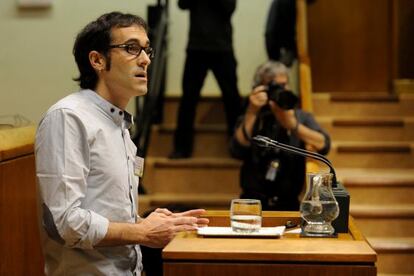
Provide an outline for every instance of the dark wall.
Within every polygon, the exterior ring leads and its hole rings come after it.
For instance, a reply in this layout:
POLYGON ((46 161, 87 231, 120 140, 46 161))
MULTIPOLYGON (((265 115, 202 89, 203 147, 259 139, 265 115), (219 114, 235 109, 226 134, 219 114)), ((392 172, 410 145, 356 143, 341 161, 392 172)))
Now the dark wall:
POLYGON ((308 27, 309 53, 311 61, 313 89, 316 92, 329 92, 360 91, 367 92, 388 91, 391 82, 392 68, 392 0, 348 0, 344 1, 319 0, 308 6, 308 27))
POLYGON ((398 40, 397 44, 398 46, 398 50, 397 54, 398 60, 398 73, 397 71, 398 78, 407 78, 414 79, 414 0, 398 0, 397 6, 398 37, 397 35, 398 40))

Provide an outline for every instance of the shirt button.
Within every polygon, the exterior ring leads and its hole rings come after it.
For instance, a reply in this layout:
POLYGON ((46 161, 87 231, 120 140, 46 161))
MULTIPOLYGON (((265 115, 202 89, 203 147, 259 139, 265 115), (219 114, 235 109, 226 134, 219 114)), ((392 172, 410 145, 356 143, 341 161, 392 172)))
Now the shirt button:
POLYGON ((119 111, 119 115, 122 116, 123 114, 123 112, 121 111, 119 111))
POLYGON ((112 108, 110 109, 111 113, 115 112, 115 110, 116 109, 112 108))

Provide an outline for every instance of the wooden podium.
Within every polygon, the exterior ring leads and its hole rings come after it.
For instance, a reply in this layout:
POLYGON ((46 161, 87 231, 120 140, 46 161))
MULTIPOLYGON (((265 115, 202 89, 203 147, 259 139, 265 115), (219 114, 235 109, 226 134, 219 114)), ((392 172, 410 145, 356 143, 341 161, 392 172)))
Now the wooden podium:
MULTIPOLYGON (((289 276, 298 275, 332 275, 336 276, 351 275, 377 275, 377 270, 375 264, 377 257, 376 253, 370 246, 350 217, 349 232, 339 234, 337 238, 304 238, 296 234, 285 233, 281 238, 223 238, 201 237, 194 233, 180 233, 163 249, 164 275, 168 276, 175 275, 207 275, 211 276, 254 275, 285 275, 289 276)), ((263 226, 267 227, 283 225, 289 220, 297 223, 301 222, 299 212, 263 212, 263 226)), ((229 211, 209 211, 206 216, 210 219, 210 226, 230 226, 229 211)))

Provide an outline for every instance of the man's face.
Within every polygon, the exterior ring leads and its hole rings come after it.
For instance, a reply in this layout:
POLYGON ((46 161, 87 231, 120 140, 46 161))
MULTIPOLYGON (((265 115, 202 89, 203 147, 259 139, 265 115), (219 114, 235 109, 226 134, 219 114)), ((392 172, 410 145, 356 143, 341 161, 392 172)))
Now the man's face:
MULTIPOLYGON (((128 53, 125 48, 112 48, 109 52, 111 63, 110 69, 108 71, 104 70, 100 76, 100 81, 102 81, 108 92, 111 96, 128 102, 131 97, 145 95, 147 92, 147 68, 150 63, 150 59, 143 49, 138 56, 128 53)), ((129 27, 117 28, 112 29, 112 38, 111 45, 128 44, 134 44, 144 48, 149 46, 149 40, 146 31, 141 27, 137 25, 133 25, 129 27)))
POLYGON ((288 76, 285 74, 278 74, 273 78, 273 82, 277 83, 276 84, 284 86, 286 88, 287 88, 288 82, 288 76))

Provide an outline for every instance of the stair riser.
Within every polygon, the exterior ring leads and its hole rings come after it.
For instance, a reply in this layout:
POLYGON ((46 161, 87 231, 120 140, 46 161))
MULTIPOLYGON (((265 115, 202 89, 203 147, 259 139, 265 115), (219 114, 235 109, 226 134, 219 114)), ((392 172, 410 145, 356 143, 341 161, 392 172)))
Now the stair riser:
POLYGON ((145 195, 139 195, 138 198, 138 213, 140 217, 143 217, 146 212, 153 209, 151 209, 152 207, 150 202, 151 201, 147 199, 145 195))
MULTIPOLYGON (((196 112, 195 123, 210 124, 216 124, 225 123, 225 114, 223 106, 220 101, 200 101, 197 106, 196 112)), ((164 106, 164 118, 163 123, 168 124, 176 124, 177 119, 178 105, 178 101, 168 101, 164 106)))
POLYGON ((346 188, 350 194, 352 204, 414 204, 414 185, 411 187, 386 186, 386 187, 367 186, 349 187, 345 183, 346 188))
MULTIPOLYGON (((202 168, 158 168, 154 169, 152 165, 148 164, 144 174, 144 184, 146 189, 150 189, 151 192, 160 191, 166 192, 195 193, 199 192, 203 193, 211 191, 218 191, 222 189, 228 189, 229 192, 235 192, 239 181, 239 173, 240 169, 236 167, 223 169, 206 169, 207 173, 202 168), (223 185, 223 183, 234 183, 226 185, 223 185), (210 177, 205 178, 206 174, 210 177)), ((373 204, 380 203, 384 204, 393 203, 414 203, 413 191, 414 187, 394 187, 390 186, 382 187, 354 187, 346 187, 351 195, 351 200, 353 204, 373 204)))
POLYGON ((190 203, 173 200, 172 200, 168 202, 154 202, 154 203, 150 205, 150 209, 154 209, 167 206, 168 205, 175 205, 177 204, 183 206, 189 206, 189 208, 200 208, 208 210, 229 210, 231 201, 220 203, 215 203, 209 204, 193 202, 190 203))
POLYGON ((152 202, 148 203, 146 202, 141 204, 140 202, 139 207, 139 212, 138 212, 141 217, 146 213, 150 211, 154 210, 157 208, 164 208, 167 206, 177 205, 184 206, 188 206, 191 208, 202 208, 208 210, 229 210, 231 199, 227 202, 218 203, 210 204, 191 203, 179 201, 172 199, 173 200, 162 202, 152 202))
MULTIPOLYGON (((328 156, 331 161, 336 167, 363 168, 397 168, 401 167, 406 168, 410 168, 414 167, 414 153, 391 153, 387 152, 383 153, 361 153, 337 152, 334 146, 328 156)), ((195 135, 195 143, 193 153, 193 157, 230 157, 229 152, 227 136, 219 133, 203 133, 195 135)), ((154 133, 151 144, 158 146, 149 147, 149 156, 159 156, 163 157, 168 156, 172 149, 172 133, 154 133)))
POLYGON ((414 275, 414 253, 379 253, 377 261, 377 269, 378 273, 397 274, 402 276, 405 275, 414 275))
POLYGON ((412 100, 406 100, 399 102, 393 102, 389 103, 385 102, 332 102, 328 99, 315 99, 313 107, 314 107, 314 115, 319 116, 335 116, 336 118, 353 117, 376 116, 414 116, 414 107, 413 109, 414 101, 412 100))
MULTIPOLYGON (((228 140, 227 135, 223 133, 196 133, 194 140, 193 157, 230 157, 229 153, 228 140)), ((150 145, 157 145, 155 146, 149 147, 148 155, 155 157, 166 157, 171 153, 173 145, 173 133, 169 132, 167 133, 157 133, 153 132, 150 145)))
POLYGON ((368 127, 345 126, 333 126, 327 123, 321 123, 322 127, 329 133, 333 141, 414 141, 414 124, 408 124, 404 127, 374 127, 366 126, 368 127))
MULTIPOLYGON (((314 94, 313 101, 314 115, 319 116, 335 116, 336 118, 374 116, 414 116, 414 97, 410 96, 402 96, 400 102, 341 102, 331 101, 330 98, 325 95, 314 94)), ((213 100, 200 100, 197 106, 195 122, 216 124, 225 122, 225 112, 220 98, 213 100)), ((169 100, 165 102, 164 109, 164 123, 169 124, 175 124, 177 116, 178 106, 179 105, 178 100, 169 100)))
POLYGON ((383 218, 379 217, 369 218, 364 218, 356 216, 351 210, 351 214, 354 218, 358 227, 361 231, 366 237, 410 237, 414 236, 414 218, 383 218))
POLYGON ((414 157, 413 153, 388 153, 390 152, 382 153, 339 153, 334 150, 328 155, 328 159, 333 163, 334 167, 361 168, 414 168, 414 157))
POLYGON ((159 168, 155 169, 153 174, 150 173, 144 176, 145 189, 147 189, 152 193, 181 193, 185 194, 192 193, 215 193, 219 191, 222 193, 229 193, 238 194, 239 190, 239 169, 235 168, 174 168, 159 168))
MULTIPOLYGON (((405 127, 335 127, 328 123, 321 123, 322 127, 329 133, 332 141, 384 141, 388 142, 401 141, 414 141, 414 124, 406 124, 405 127)), ((208 156, 208 152, 202 149, 206 146, 210 146, 210 150, 220 153, 228 144, 228 137, 225 131, 205 132, 199 132, 195 132, 194 147, 195 154, 200 154, 200 156, 208 156), (216 149, 209 145, 213 145, 219 149, 216 149)), ((157 145, 157 147, 149 147, 149 156, 165 156, 165 152, 169 152, 172 146, 173 132, 171 131, 161 133, 153 130, 151 137, 151 141, 150 145, 157 145)))

